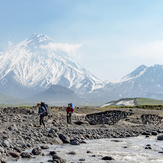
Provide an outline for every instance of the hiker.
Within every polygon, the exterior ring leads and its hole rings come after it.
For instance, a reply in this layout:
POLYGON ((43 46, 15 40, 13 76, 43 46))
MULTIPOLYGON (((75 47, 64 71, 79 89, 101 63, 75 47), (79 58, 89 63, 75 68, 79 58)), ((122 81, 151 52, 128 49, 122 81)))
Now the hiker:
POLYGON ((73 104, 71 103, 69 103, 67 109, 66 108, 67 116, 67 123, 71 124, 71 115, 74 111, 73 104))
POLYGON ((40 129, 42 124, 44 125, 44 128, 46 128, 44 121, 44 116, 46 115, 45 111, 46 112, 44 107, 40 105, 42 104, 38 103, 37 104, 38 108, 39 107, 38 115, 40 115, 40 127, 39 125, 40 129))
POLYGON ((45 104, 44 100, 42 103, 41 101, 41 106, 44 107, 45 111, 45 116, 47 116, 49 112, 48 111, 48 106, 49 105, 45 104))

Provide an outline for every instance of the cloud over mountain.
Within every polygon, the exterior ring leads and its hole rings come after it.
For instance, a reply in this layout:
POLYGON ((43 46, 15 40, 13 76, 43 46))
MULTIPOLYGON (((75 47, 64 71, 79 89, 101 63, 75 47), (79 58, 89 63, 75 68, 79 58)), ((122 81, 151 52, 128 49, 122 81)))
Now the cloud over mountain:
POLYGON ((77 49, 81 47, 83 45, 81 44, 66 44, 68 43, 65 44, 61 43, 57 43, 49 42, 49 44, 45 45, 41 45, 40 48, 43 49, 50 49, 56 52, 58 51, 62 51, 66 53, 71 56, 73 56, 78 55, 76 53, 77 49))

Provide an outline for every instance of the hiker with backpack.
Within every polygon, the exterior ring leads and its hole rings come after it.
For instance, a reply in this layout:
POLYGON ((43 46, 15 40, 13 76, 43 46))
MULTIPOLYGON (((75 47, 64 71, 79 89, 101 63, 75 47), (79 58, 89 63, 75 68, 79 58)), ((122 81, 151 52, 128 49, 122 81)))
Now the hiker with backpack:
POLYGON ((67 109, 66 108, 67 116, 67 123, 71 124, 71 116, 74 111, 73 104, 71 103, 69 103, 67 109))
POLYGON ((48 111, 48 105, 43 101, 42 103, 41 101, 41 106, 45 108, 45 116, 47 116, 49 112, 48 111))
POLYGON ((42 103, 37 103, 37 105, 39 108, 38 115, 40 115, 40 127, 39 125, 40 129, 43 123, 44 127, 45 129, 46 127, 44 121, 44 116, 46 116, 46 111, 45 107, 42 106, 42 103))

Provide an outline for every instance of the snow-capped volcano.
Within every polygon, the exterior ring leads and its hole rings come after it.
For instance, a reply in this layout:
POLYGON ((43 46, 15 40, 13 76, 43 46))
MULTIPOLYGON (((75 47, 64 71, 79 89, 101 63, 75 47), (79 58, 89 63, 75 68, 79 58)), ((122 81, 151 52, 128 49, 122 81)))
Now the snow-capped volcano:
POLYGON ((0 90, 4 93, 19 97, 22 97, 22 93, 23 92, 19 93, 15 91, 15 85, 17 88, 21 86, 21 89, 30 89, 41 90, 46 89, 53 85, 57 84, 71 89, 81 94, 90 92, 96 88, 100 88, 104 84, 89 72, 76 63, 76 62, 64 52, 60 50, 61 51, 53 50, 52 48, 48 48, 47 44, 48 45, 54 43, 51 39, 46 36, 42 34, 34 34, 31 38, 27 39, 7 50, 0 53, 0 81, 1 83, 0 90), (14 92, 11 91, 14 89, 14 92))

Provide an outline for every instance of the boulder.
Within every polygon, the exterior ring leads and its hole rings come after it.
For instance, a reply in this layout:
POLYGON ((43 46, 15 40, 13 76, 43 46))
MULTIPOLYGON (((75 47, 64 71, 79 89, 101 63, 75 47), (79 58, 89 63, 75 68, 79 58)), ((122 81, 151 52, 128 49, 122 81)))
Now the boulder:
POLYGON ((158 135, 157 138, 157 140, 163 140, 163 135, 158 135))
POLYGON ((49 149, 49 146, 47 145, 43 145, 39 147, 42 149, 49 149))
POLYGON ((148 132, 143 132, 142 135, 146 135, 149 136, 151 134, 148 132))
POLYGON ((14 151, 15 150, 20 153, 22 152, 20 148, 18 147, 14 147, 14 151))
POLYGON ((51 143, 54 144, 63 144, 63 141, 58 137, 54 137, 51 139, 51 143))
POLYGON ((53 162, 61 163, 65 163, 65 160, 55 154, 54 154, 52 158, 53 158, 53 162))
POLYGON ((70 139, 66 136, 63 134, 59 134, 59 138, 61 139, 63 143, 70 143, 70 139))
POLYGON ((49 154, 53 156, 53 155, 57 153, 54 151, 50 151, 50 153, 49 154))
POLYGON ((115 159, 110 156, 105 156, 101 159, 104 160, 113 160, 115 159))
POLYGON ((75 139, 71 141, 70 144, 73 145, 80 145, 79 141, 75 139))
POLYGON ((26 152, 23 152, 19 155, 23 158, 31 158, 32 157, 30 153, 26 152))
POLYGON ((20 154, 16 152, 7 152, 13 157, 18 157, 19 159, 20 155, 20 154))
POLYGON ((154 136, 158 135, 157 134, 157 132, 153 131, 151 134, 154 136))
POLYGON ((34 155, 38 155, 42 154, 42 151, 40 147, 35 147, 34 149, 33 147, 32 154, 34 155))

